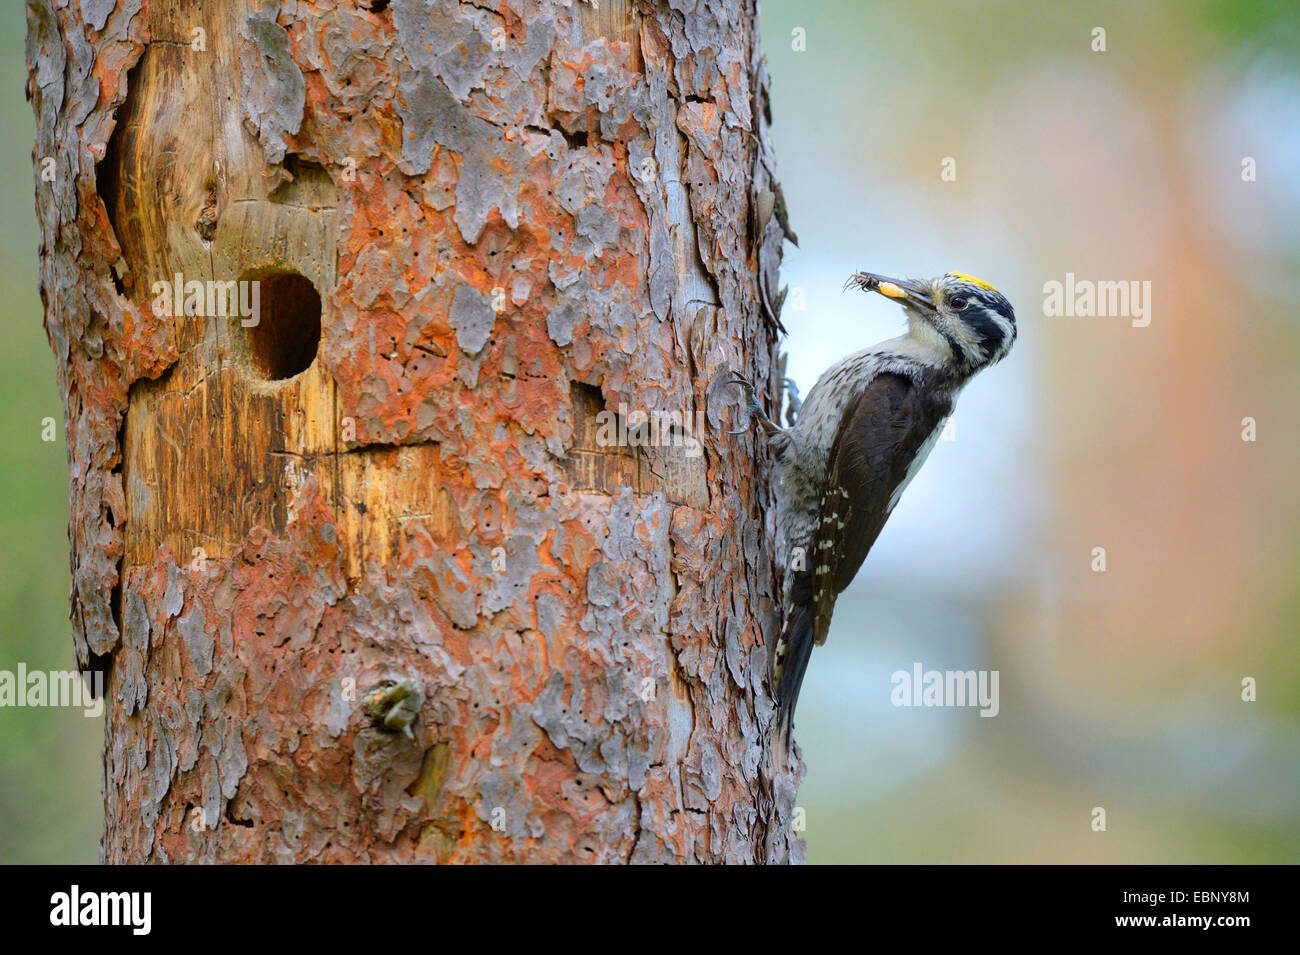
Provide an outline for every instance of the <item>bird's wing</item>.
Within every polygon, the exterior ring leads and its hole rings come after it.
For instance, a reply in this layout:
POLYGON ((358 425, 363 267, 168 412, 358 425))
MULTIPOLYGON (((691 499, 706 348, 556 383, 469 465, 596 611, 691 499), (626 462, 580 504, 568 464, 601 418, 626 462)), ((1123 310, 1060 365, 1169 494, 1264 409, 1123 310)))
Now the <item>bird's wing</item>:
POLYGON ((902 488, 921 465, 952 406, 950 394, 923 387, 907 374, 885 373, 876 377, 846 409, 839 432, 833 445, 813 551, 807 555, 815 644, 824 644, 836 598, 850 584, 886 522, 902 488))

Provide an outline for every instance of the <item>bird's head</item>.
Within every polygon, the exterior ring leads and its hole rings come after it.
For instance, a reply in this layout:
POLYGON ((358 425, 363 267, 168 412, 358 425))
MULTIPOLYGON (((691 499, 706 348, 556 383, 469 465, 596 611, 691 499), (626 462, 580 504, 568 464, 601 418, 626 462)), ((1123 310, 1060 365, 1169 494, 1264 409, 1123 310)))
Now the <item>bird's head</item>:
POLYGON ((895 279, 860 271, 849 280, 848 286, 877 292, 902 304, 907 315, 911 334, 951 354, 951 362, 959 372, 970 375, 1001 360, 1009 351, 1016 338, 1016 326, 1013 308, 1007 299, 990 284, 965 273, 950 272, 933 279, 895 279))

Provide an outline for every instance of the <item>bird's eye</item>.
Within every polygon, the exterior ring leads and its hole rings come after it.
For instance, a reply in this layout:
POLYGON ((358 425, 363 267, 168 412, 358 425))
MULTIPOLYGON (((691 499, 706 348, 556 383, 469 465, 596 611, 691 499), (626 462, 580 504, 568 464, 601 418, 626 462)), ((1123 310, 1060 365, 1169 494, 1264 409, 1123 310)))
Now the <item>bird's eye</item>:
POLYGON ((949 305, 955 310, 961 310, 965 308, 967 304, 966 298, 956 297, 949 300, 949 305))

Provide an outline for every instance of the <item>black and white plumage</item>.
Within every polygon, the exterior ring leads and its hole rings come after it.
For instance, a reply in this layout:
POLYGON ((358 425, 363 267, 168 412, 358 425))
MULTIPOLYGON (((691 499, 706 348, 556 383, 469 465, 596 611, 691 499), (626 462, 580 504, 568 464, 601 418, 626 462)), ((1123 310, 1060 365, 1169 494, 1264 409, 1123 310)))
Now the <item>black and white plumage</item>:
POLYGON ((836 599, 853 579, 902 494, 936 442, 960 390, 973 375, 1005 357, 1017 336, 1011 304, 990 285, 963 273, 951 272, 932 280, 898 280, 863 272, 853 276, 847 285, 898 299, 907 314, 908 330, 904 335, 850 355, 830 367, 807 395, 794 426, 782 429, 767 418, 746 381, 750 408, 769 435, 778 475, 778 558, 785 569, 785 619, 774 663, 781 725, 789 727, 812 648, 825 642, 836 599))

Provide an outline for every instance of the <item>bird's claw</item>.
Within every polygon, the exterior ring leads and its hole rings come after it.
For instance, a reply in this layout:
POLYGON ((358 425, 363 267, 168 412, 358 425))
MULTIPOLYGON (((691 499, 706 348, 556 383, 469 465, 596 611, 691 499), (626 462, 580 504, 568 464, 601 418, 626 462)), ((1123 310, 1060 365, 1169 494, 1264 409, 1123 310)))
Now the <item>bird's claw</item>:
POLYGON ((756 400, 756 392, 753 384, 744 376, 738 373, 733 372, 729 380, 729 384, 739 385, 745 393, 747 400, 752 401, 756 400))
MULTIPOLYGON (((758 400, 755 387, 746 377, 733 371, 728 383, 741 386, 746 398, 745 407, 750 417, 757 418, 766 433, 771 434, 780 429, 772 421, 758 400)), ((748 419, 744 425, 737 429, 728 431, 729 434, 735 435, 744 433, 750 429, 751 423, 748 419)))

